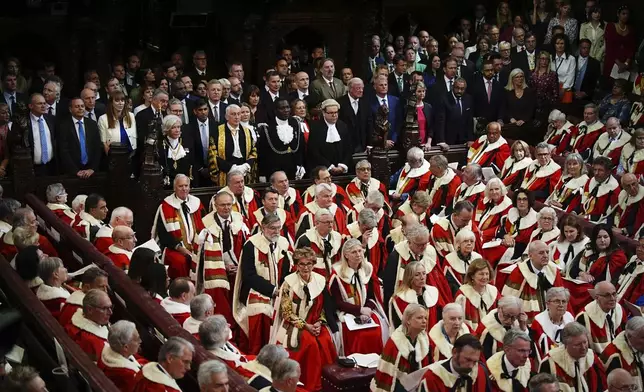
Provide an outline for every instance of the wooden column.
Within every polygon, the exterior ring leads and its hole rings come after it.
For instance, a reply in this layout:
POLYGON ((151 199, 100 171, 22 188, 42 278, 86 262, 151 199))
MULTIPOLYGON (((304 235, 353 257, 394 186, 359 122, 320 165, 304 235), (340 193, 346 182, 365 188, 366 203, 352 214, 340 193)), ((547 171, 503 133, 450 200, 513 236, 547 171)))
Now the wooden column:
POLYGON ((28 148, 18 145, 12 150, 11 162, 14 190, 14 195, 17 200, 23 201, 25 194, 34 192, 36 188, 36 182, 33 163, 33 159, 28 148))
POLYGON ((111 143, 108 159, 108 187, 106 197, 108 201, 108 205, 114 208, 121 206, 125 206, 131 209, 136 207, 135 199, 132 196, 133 187, 136 187, 136 182, 131 178, 132 168, 129 159, 130 153, 126 145, 119 143, 111 143))
POLYGON ((134 211, 136 211, 135 221, 137 236, 140 244, 150 239, 150 235, 156 212, 160 204, 164 197, 165 192, 163 188, 162 177, 162 170, 155 156, 156 152, 156 147, 155 128, 151 128, 151 132, 146 141, 144 149, 144 160, 139 181, 139 196, 136 201, 134 211))

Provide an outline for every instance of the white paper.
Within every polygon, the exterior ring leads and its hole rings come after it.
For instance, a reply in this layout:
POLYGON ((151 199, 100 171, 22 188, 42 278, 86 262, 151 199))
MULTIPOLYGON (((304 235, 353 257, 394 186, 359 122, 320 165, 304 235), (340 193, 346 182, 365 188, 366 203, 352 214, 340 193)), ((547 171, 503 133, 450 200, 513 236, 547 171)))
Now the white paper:
POLYGON ((345 323, 350 332, 351 331, 366 329, 379 327, 378 326, 378 324, 377 324, 371 320, 369 323, 363 324, 357 324, 355 321, 355 316, 347 314, 344 317, 345 323))
POLYGON ((15 363, 22 363, 25 350, 21 347, 17 345, 14 345, 9 353, 8 353, 4 356, 9 360, 15 363))
POLYGON ((79 276, 83 274, 88 270, 92 268, 100 268, 94 264, 90 264, 90 265, 84 267, 76 271, 72 272, 68 272, 68 276, 70 280, 71 279, 77 276, 79 276))
POLYGON ((497 239, 484 243, 482 246, 483 249, 487 249, 499 246, 502 244, 502 239, 497 239))
POLYGON ((377 353, 363 354, 359 353, 355 353, 348 356, 348 358, 353 358, 356 362, 357 366, 368 368, 376 368, 378 364, 380 357, 377 353))
POLYGON ((441 218, 441 217, 435 214, 434 214, 430 216, 430 221, 432 224, 436 224, 436 222, 438 222, 441 218))
POLYGON ((575 279, 567 277, 568 278, 563 278, 566 280, 572 282, 576 284, 578 284, 582 285, 587 283, 589 283, 582 280, 576 279, 575 279))
POLYGON ((428 370, 428 367, 425 367, 411 373, 402 375, 399 380, 403 387, 407 391, 415 391, 418 387, 422 381, 423 377, 428 370))
POLYGON ((82 264, 84 264, 84 262, 81 256, 79 255, 74 251, 72 251, 72 253, 74 257, 75 258, 82 264))
POLYGON ((64 351, 62 347, 56 338, 53 338, 55 344, 55 348, 58 361, 59 365, 64 368, 67 369, 67 363, 64 351))
POLYGON ((448 167, 449 167, 455 171, 458 169, 458 162, 450 162, 449 164, 448 162, 448 167))
POLYGON ((630 76, 630 72, 627 70, 620 72, 617 64, 614 64, 611 70, 610 77, 614 79, 620 79, 629 80, 630 76))
POLYGON ((482 173, 486 182, 493 178, 495 178, 497 177, 494 171, 491 167, 483 167, 482 169, 482 173))
POLYGON ((154 239, 151 239, 146 242, 134 248, 133 251, 135 251, 140 248, 146 248, 151 250, 155 252, 161 252, 160 248, 154 239))

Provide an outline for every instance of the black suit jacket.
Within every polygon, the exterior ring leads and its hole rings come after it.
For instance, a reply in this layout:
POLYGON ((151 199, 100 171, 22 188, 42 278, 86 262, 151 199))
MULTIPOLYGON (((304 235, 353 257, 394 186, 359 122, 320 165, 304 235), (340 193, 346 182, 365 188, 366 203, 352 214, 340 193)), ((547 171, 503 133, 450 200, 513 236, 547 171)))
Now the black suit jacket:
POLYGON ((370 140, 373 129, 373 116, 369 102, 364 96, 359 99, 357 115, 354 111, 348 93, 337 100, 340 105, 339 117, 347 126, 352 140, 353 148, 353 152, 365 152, 366 146, 370 144, 370 140))
MULTIPOLYGON (((225 114, 227 105, 220 101, 219 104, 219 111, 218 124, 222 124, 226 122, 225 114)), ((209 117, 209 121, 215 122, 214 121, 214 116, 211 109, 211 103, 208 99, 209 117)))
POLYGON ((503 111, 504 105, 503 101, 505 96, 504 94, 504 90, 500 83, 493 80, 491 98, 488 103, 487 86, 482 75, 477 74, 469 90, 472 96, 474 111, 474 117, 483 117, 489 122, 496 121, 504 118, 503 111))
POLYGON ((214 74, 210 69, 206 68, 206 74, 204 75, 199 75, 195 67, 190 67, 189 71, 184 71, 184 74, 186 74, 190 77, 192 81, 195 86, 201 81, 203 80, 208 82, 209 81, 217 77, 214 74))
MULTIPOLYGON (((315 103, 315 99, 313 95, 311 94, 312 92, 313 91, 309 90, 309 94, 304 98, 304 101, 307 107, 307 108, 311 108, 315 103)), ((289 103, 291 103, 295 100, 300 98, 299 97, 298 91, 293 91, 287 96, 289 103)))
POLYGON ((460 73, 460 77, 461 77, 466 80, 467 84, 467 88, 469 89, 474 77, 474 66, 472 62, 472 66, 471 68, 468 63, 468 65, 459 65, 460 73))
POLYGON ((436 111, 437 123, 434 133, 432 144, 443 142, 449 145, 461 144, 474 139, 473 132, 473 108, 472 97, 466 93, 461 99, 462 105, 462 114, 452 93, 444 95, 436 111))
POLYGON ((448 89, 443 72, 437 74, 436 78, 436 82, 430 87, 427 93, 429 97, 429 103, 436 109, 441 103, 444 97, 444 96, 448 95, 448 89))
MULTIPOLYGON (((527 81, 530 78, 531 74, 526 50, 516 53, 516 47, 511 55, 511 63, 513 64, 513 68, 519 68, 523 70, 527 81)), ((538 64, 539 51, 537 48, 534 53, 535 53, 535 68, 538 64)))
MULTIPOLYGON (((587 58, 586 68, 580 90, 581 91, 585 92, 587 96, 586 99, 591 100, 594 94, 594 91, 601 73, 599 61, 589 56, 587 58)), ((579 56, 577 56, 577 65, 579 61, 579 56)), ((576 76, 579 74, 576 72, 576 76)))
MULTIPOLYGON (((258 122, 265 122, 275 117, 275 104, 270 94, 263 86, 260 90, 260 101, 258 107, 259 112, 261 108, 262 115, 266 117, 261 121, 258 118, 258 122)), ((285 97, 284 98, 288 99, 288 97, 285 93, 280 90, 278 93, 279 98, 285 97)))
POLYGON ((390 73, 388 77, 388 95, 392 95, 398 97, 400 97, 404 95, 408 92, 410 87, 409 84, 410 75, 407 73, 403 73, 403 91, 401 91, 398 85, 396 77, 394 73, 390 73))
MULTIPOLYGON (((184 147, 187 147, 194 151, 193 158, 195 167, 194 170, 198 170, 204 167, 208 168, 208 161, 207 154, 209 145, 203 145, 200 132, 200 123, 195 117, 194 121, 191 120, 189 124, 184 124, 182 127, 182 138, 184 147), (206 154, 206 158, 204 161, 204 151, 206 154)), ((208 124, 208 130, 209 136, 208 141, 211 138, 216 138, 218 134, 217 124, 209 119, 208 124)))
POLYGON ((149 107, 143 110, 142 110, 135 116, 135 120, 137 129, 137 154, 139 155, 142 153, 145 141, 149 133, 149 124, 155 117, 153 109, 149 107))
POLYGON ((83 120, 83 126, 85 133, 85 144, 88 161, 84 166, 81 162, 81 154, 79 137, 76 132, 75 120, 72 116, 68 116, 59 123, 57 131, 58 144, 58 148, 62 170, 67 174, 74 175, 80 170, 93 169, 96 173, 99 169, 103 153, 103 145, 101 141, 98 127, 95 121, 85 118, 83 120))
MULTIPOLYGON (((16 100, 16 104, 20 102, 24 103, 26 106, 28 103, 28 98, 25 94, 18 92, 15 93, 16 100)), ((6 101, 4 94, 5 93, 0 92, 0 103, 4 103, 8 105, 11 105, 11 103, 6 101)))
POLYGON ((345 123, 340 120, 335 124, 341 139, 341 142, 331 143, 326 142, 328 128, 324 120, 312 122, 308 142, 307 163, 308 167, 307 172, 311 173, 312 169, 318 166, 328 167, 332 165, 337 165, 341 163, 347 166, 348 170, 351 171, 352 156, 353 150, 350 143, 351 137, 345 123))

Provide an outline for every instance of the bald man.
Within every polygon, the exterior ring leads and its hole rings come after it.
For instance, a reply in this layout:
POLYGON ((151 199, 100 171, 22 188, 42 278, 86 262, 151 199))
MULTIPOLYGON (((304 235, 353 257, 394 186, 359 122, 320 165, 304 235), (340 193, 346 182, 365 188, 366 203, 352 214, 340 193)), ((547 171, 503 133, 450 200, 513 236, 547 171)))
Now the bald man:
POLYGON ((475 141, 471 145, 468 152, 468 163, 474 163, 478 164, 482 167, 489 167, 493 169, 495 174, 499 174, 504 165, 506 160, 510 157, 510 147, 505 139, 501 136, 502 126, 499 122, 494 121, 489 123, 486 128, 486 135, 481 136, 475 141))
POLYGON ((600 357, 609 376, 609 381, 613 372, 619 370, 635 377, 641 391, 644 373, 644 367, 641 360, 636 360, 636 358, 641 358, 642 353, 644 353, 644 317, 638 316, 634 316, 626 323, 625 330, 617 336, 613 342, 607 346, 600 357))
POLYGON ((292 102, 296 99, 300 99, 304 101, 308 107, 315 103, 314 98, 309 90, 310 82, 309 75, 305 72, 300 71, 295 74, 295 81, 297 88, 297 90, 290 92, 288 98, 289 102, 292 102))
POLYGON ((591 290, 591 295, 594 299, 577 315, 576 321, 585 326, 590 333, 591 337, 590 347, 600 356, 604 350, 616 337, 622 331, 627 320, 627 316, 621 305, 617 301, 617 292, 615 287, 610 281, 601 281, 595 285, 594 290, 591 290))
POLYGON ((640 382, 627 371, 623 369, 615 369, 609 374, 607 378, 608 388, 608 392, 613 392, 630 391, 641 390, 640 382))
POLYGON ((644 223, 644 207, 642 207, 642 199, 644 199, 644 187, 638 181, 637 176, 631 173, 626 173, 621 178, 621 184, 622 190, 619 195, 615 213, 615 219, 614 232, 625 235, 633 238, 637 231, 644 223))
POLYGON ((136 244, 136 237, 134 232, 129 226, 117 226, 113 228, 112 235, 113 244, 109 246, 107 251, 105 254, 116 266, 124 270, 128 270, 133 250, 136 244))
POLYGON ((631 135, 627 132, 623 130, 619 119, 615 117, 610 117, 605 124, 606 132, 600 135, 594 145, 592 151, 592 158, 594 159, 600 156, 608 157, 612 162, 614 167, 617 167, 622 150, 626 144, 630 141, 631 135))

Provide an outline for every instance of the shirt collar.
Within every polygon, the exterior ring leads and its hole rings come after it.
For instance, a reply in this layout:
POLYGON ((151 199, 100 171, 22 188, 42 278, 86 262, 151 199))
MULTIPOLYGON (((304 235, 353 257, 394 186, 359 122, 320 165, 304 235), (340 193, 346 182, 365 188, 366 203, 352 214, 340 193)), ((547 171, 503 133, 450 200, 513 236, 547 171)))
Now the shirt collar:
POLYGON ((503 356, 503 360, 504 362, 508 373, 512 373, 517 368, 512 365, 505 354, 503 356))
POLYGON ((359 103, 359 97, 358 99, 354 98, 349 94, 347 94, 349 98, 351 104, 353 105, 354 102, 359 103))
POLYGON ((277 117, 275 117, 276 123, 278 125, 288 125, 288 119, 286 120, 282 120, 277 117))
POLYGON ((226 123, 226 126, 232 131, 238 132, 239 130, 239 126, 238 126, 235 128, 234 128, 230 125, 232 124, 226 123))
POLYGON ((326 121, 326 119, 324 120, 328 128, 336 128, 337 130, 336 125, 337 124, 330 124, 330 123, 326 121))
POLYGON ((217 215, 217 216, 219 220, 219 221, 223 223, 225 221, 231 221, 231 217, 229 216, 228 218, 224 218, 218 214, 217 215))
POLYGON ((322 76, 322 79, 328 84, 334 82, 333 78, 330 80, 326 79, 326 77, 322 76))

